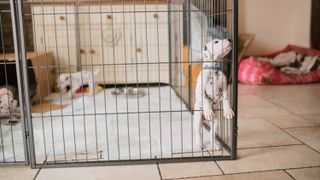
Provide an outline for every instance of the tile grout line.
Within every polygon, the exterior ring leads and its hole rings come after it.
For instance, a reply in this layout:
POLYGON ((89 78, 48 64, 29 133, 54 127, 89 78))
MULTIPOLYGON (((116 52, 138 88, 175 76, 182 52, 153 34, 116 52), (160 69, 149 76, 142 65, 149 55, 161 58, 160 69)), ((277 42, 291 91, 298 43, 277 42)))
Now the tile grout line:
POLYGON ((305 144, 300 143, 298 144, 293 144, 279 145, 268 146, 254 147, 246 147, 236 149, 238 150, 244 150, 257 149, 272 148, 282 147, 293 146, 300 146, 305 144))
POLYGON ((296 180, 290 173, 285 170, 282 171, 285 172, 288 176, 294 180, 296 180))
POLYGON ((218 161, 214 161, 215 163, 222 173, 222 175, 225 175, 224 171, 222 169, 217 162, 218 161))
MULTIPOLYGON (((292 112, 286 108, 283 107, 279 105, 274 103, 274 102, 268 100, 263 97, 261 97, 258 95, 254 93, 254 97, 255 96, 262 99, 263 100, 282 109, 290 113, 303 119, 308 121, 309 122, 317 125, 320 126, 320 124, 314 122, 306 118, 299 114, 297 114, 294 112, 292 112)), ((312 114, 318 114, 316 113, 309 113, 312 114)), ((280 127, 279 129, 281 129, 280 127)))
POLYGON ((157 165, 158 173, 159 175, 161 180, 163 180, 163 179, 160 168, 159 163, 155 164, 157 165))
POLYGON ((289 133, 287 131, 283 130, 282 131, 284 132, 293 138, 294 138, 308 147, 319 154, 320 154, 320 152, 307 144, 302 141, 289 133))
POLYGON ((304 167, 292 168, 282 169, 278 169, 266 170, 254 171, 246 172, 232 173, 221 175, 212 175, 196 176, 185 177, 173 178, 169 178, 164 180, 175 180, 184 179, 199 178, 212 177, 216 177, 232 175, 237 175, 246 174, 257 173, 272 172, 279 171, 296 170, 302 169, 315 168, 320 168, 320 166, 308 166, 304 167))
POLYGON ((310 146, 302 141, 296 137, 287 132, 286 129, 282 128, 284 129, 278 127, 274 124, 268 121, 263 118, 261 119, 263 119, 268 123, 277 128, 294 139, 295 139, 301 143, 314 151, 318 153, 320 153, 320 152, 310 146))
MULTIPOLYGON (((214 161, 213 161, 215 165, 216 163, 216 165, 222 173, 222 175, 225 175, 224 171, 222 169, 217 162, 218 161, 214 161)), ((211 152, 209 151, 206 152, 211 156, 214 157, 214 154, 209 153, 211 152)), ((214 153, 214 151, 212 152, 214 153)))
MULTIPOLYGON (((308 147, 314 151, 318 153, 320 153, 320 152, 316 150, 310 146, 306 144, 299 139, 289 133, 283 129, 282 129, 278 127, 272 123, 265 119, 265 117, 261 118, 263 119, 273 126, 279 129, 288 135, 300 142, 308 147)), ((286 111, 295 115, 296 115, 296 114, 282 107, 277 104, 274 103, 267 100, 262 97, 259 97, 262 99, 282 109, 286 111)), ((301 117, 298 115, 297 115, 297 116, 301 117)))
POLYGON ((320 126, 320 125, 315 125, 313 126, 305 126, 293 127, 281 128, 277 127, 280 129, 283 130, 289 129, 293 129, 306 128, 319 128, 320 126))
POLYGON ((33 180, 37 180, 36 179, 40 172, 42 168, 39 168, 33 179, 33 180))

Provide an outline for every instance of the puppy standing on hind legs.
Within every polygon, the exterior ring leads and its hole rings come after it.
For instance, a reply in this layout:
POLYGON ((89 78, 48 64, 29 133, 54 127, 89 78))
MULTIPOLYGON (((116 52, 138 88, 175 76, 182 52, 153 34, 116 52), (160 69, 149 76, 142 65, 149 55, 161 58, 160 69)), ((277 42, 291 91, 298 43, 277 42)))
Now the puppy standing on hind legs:
POLYGON ((214 150, 219 150, 221 149, 220 145, 216 142, 215 138, 215 134, 217 130, 219 120, 218 117, 218 111, 214 111, 218 108, 221 101, 223 105, 223 114, 226 119, 233 119, 234 113, 230 106, 227 89, 227 81, 226 77, 222 71, 222 63, 223 59, 231 50, 231 45, 230 40, 224 39, 225 40, 215 39, 206 44, 202 52, 202 57, 204 61, 202 70, 198 75, 195 93, 195 100, 194 125, 195 131, 196 145, 199 150, 203 150, 203 141, 202 128, 205 121, 211 121, 210 135, 211 143, 211 148, 214 150))

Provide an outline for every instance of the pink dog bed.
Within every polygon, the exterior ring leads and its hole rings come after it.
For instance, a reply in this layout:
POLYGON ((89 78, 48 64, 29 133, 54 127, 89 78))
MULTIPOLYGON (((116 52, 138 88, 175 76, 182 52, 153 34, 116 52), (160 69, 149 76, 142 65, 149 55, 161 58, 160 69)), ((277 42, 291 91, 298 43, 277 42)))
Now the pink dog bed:
MULTIPOLYGON (((241 83, 248 84, 258 85, 269 84, 298 84, 309 83, 320 82, 320 69, 310 72, 306 74, 287 74, 282 72, 276 68, 268 62, 259 61, 254 57, 252 56, 245 59, 243 59, 239 65, 238 72, 238 79, 241 83)), ((288 45, 287 47, 279 51, 263 56, 271 58, 276 56, 281 53, 286 52, 293 51, 301 53, 305 55, 316 56, 320 56, 320 51, 317 50, 304 48, 292 45, 288 45)))

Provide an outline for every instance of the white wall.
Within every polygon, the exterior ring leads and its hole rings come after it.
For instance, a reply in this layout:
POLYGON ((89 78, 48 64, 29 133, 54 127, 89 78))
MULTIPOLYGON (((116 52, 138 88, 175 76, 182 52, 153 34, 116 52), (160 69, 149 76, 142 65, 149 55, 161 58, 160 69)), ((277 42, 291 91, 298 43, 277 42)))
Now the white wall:
POLYGON ((282 48, 288 44, 294 44, 307 47, 310 47, 310 29, 311 7, 311 0, 239 0, 239 33, 255 33, 255 40, 248 50, 246 54, 250 55, 263 54, 277 50, 282 48))

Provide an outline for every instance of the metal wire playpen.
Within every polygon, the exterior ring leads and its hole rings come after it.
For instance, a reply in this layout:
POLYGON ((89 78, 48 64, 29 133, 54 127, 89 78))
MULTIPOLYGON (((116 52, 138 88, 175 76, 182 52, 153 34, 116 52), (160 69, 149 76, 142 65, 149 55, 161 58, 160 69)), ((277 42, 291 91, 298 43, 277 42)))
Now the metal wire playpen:
MULTIPOLYGON (((0 27, 2 53, 0 63, 1 78, 0 97, 0 164, 29 163, 32 168, 51 167, 128 164, 163 162, 226 160, 236 158, 237 134, 237 0, 12 0, 0 2, 0 27), (206 88, 204 82, 200 83, 200 79, 208 68, 218 76, 223 75, 222 84, 228 84, 219 90, 221 98, 229 98, 234 114, 233 118, 226 118, 224 101, 218 101, 204 93, 203 101, 209 102, 215 121, 200 120, 204 126, 196 130, 195 117, 198 113, 204 118, 206 106, 197 106, 197 87, 202 90, 206 88), (215 49, 221 41, 223 48, 231 48, 231 51, 218 56, 215 49), (214 62, 203 52, 210 52, 210 58, 221 60, 214 62), (213 147, 213 139, 219 147, 213 147), (196 135, 201 136, 200 145, 196 135), (215 44, 209 47, 210 42, 215 44)), ((211 80, 210 88, 215 89, 216 83, 211 80)))

